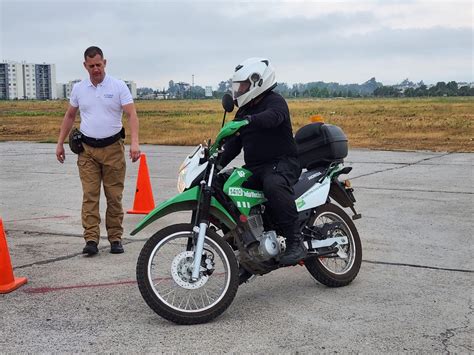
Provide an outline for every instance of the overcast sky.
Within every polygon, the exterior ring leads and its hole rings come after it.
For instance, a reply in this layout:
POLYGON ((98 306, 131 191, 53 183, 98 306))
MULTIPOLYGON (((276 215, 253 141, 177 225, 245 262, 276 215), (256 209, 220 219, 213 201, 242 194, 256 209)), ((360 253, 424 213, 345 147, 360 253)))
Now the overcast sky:
POLYGON ((87 76, 82 64, 84 49, 91 45, 101 46, 108 61, 107 73, 118 78, 135 81, 138 87, 148 86, 154 88, 167 87, 169 80, 191 82, 193 74, 196 85, 217 87, 218 82, 231 77, 235 66, 248 57, 268 57, 276 68, 277 81, 290 84, 317 81, 348 83, 362 83, 373 77, 387 85, 398 83, 407 78, 416 82, 422 80, 428 84, 440 81, 473 81, 473 6, 471 1, 272 1, 254 0, 250 2, 185 0, 165 1, 66 0, 50 1, 0 0, 0 60, 26 61, 32 63, 56 63, 57 82, 65 82, 87 76))

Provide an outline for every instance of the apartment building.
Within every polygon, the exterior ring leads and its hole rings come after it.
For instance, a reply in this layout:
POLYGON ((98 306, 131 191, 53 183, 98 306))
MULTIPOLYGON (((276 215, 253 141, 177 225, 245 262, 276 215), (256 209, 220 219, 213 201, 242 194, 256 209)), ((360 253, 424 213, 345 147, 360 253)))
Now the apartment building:
POLYGON ((54 64, 35 64, 36 95, 36 98, 40 100, 57 99, 57 95, 56 88, 57 90, 56 79, 56 72, 54 64))
POLYGON ((33 99, 44 100, 57 98, 56 72, 54 64, 44 64, 21 63, 8 61, 0 64, 0 99, 33 99))
POLYGON ((70 97, 71 92, 74 85, 75 84, 81 81, 80 79, 75 79, 77 80, 69 81, 68 83, 64 84, 61 83, 57 84, 57 98, 60 99, 69 99, 70 97))
POLYGON ((6 63, 0 63, 0 99, 8 99, 8 69, 6 63))
POLYGON ((132 98, 135 99, 137 98, 137 90, 136 83, 132 81, 124 81, 127 86, 129 89, 132 95, 132 98))
POLYGON ((24 92, 24 86, 22 64, 13 62, 8 62, 4 63, 0 63, 0 99, 15 99, 20 97, 23 98, 24 92))

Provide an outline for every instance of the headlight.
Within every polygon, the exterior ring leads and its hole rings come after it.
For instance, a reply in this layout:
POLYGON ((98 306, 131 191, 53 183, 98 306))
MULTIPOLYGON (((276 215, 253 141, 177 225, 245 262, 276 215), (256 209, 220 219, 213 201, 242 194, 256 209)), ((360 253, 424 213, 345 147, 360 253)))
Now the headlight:
POLYGON ((191 183, 205 170, 208 163, 207 161, 204 163, 200 163, 200 161, 204 156, 204 150, 201 144, 188 156, 181 165, 178 171, 177 188, 181 194, 186 188, 189 188, 191 183))
POLYGON ((188 170, 187 167, 189 164, 189 163, 184 162, 179 169, 177 184, 177 188, 180 194, 181 193, 186 189, 185 177, 187 173, 188 170))

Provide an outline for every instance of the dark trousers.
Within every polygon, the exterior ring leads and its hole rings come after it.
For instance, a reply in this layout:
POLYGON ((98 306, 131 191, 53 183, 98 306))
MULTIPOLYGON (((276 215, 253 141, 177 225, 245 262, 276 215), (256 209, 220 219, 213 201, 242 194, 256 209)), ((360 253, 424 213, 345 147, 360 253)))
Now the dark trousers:
POLYGON ((298 216, 294 194, 293 185, 298 181, 301 171, 297 158, 285 158, 276 162, 257 166, 247 167, 253 174, 246 185, 250 188, 262 190, 268 201, 266 204, 267 210, 270 214, 272 221, 277 225, 283 237, 293 239, 295 231, 294 229, 298 216))

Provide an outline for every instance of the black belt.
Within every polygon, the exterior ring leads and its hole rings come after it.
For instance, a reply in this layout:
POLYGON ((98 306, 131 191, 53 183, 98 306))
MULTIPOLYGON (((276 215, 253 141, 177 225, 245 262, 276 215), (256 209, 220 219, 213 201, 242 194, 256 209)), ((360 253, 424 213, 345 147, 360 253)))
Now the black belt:
POLYGON ((125 131, 123 127, 122 126, 122 130, 116 134, 112 136, 104 138, 96 138, 88 137, 84 135, 82 135, 82 141, 86 144, 93 147, 99 148, 108 146, 114 143, 120 139, 121 138, 125 138, 125 131))

